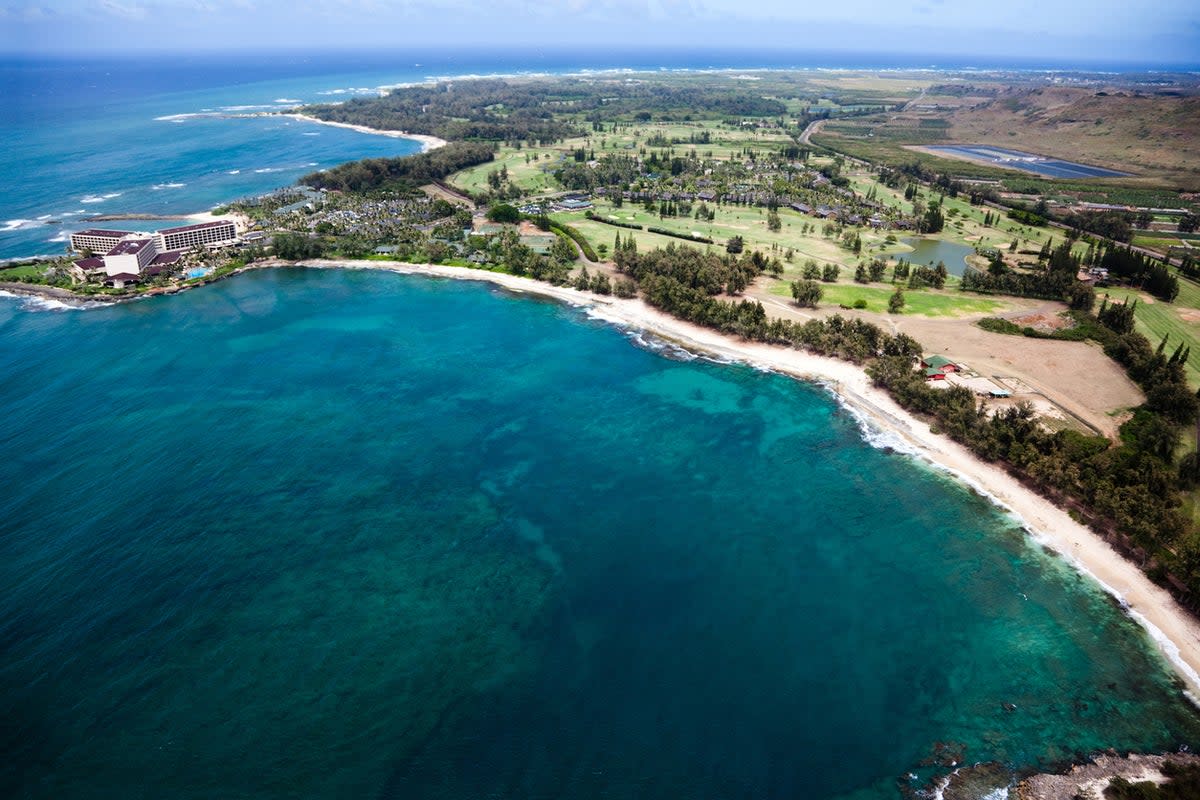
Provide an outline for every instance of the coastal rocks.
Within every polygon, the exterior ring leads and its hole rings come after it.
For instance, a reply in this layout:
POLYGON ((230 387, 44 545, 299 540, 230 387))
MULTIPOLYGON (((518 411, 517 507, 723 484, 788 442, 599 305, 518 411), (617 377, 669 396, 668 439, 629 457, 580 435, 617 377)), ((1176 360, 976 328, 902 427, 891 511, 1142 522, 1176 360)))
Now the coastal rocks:
POLYGON ((939 795, 944 800, 996 800, 1007 797, 1007 791, 1013 780, 1012 772, 1001 764, 992 762, 974 765, 957 770, 949 776, 939 795))
POLYGON ((1090 763, 1075 766, 1065 774, 1057 775, 1039 774, 1022 781, 1016 788, 1016 797, 1023 800, 1103 800, 1104 790, 1114 777, 1121 777, 1133 783, 1148 781, 1161 784, 1166 780, 1162 766, 1169 761, 1174 764, 1200 767, 1200 756, 1190 754, 1148 755, 1131 754, 1123 757, 1110 753, 1098 756, 1090 763))

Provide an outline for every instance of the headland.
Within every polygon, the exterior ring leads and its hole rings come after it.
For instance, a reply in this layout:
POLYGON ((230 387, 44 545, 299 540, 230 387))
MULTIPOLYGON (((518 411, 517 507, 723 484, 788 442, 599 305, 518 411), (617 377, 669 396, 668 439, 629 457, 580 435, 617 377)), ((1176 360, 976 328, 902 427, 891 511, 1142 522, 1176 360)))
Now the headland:
POLYGON ((325 120, 302 113, 287 113, 282 115, 290 118, 357 131, 362 133, 413 140, 420 143, 422 152, 428 152, 445 146, 449 142, 436 136, 373 128, 361 125, 325 120))

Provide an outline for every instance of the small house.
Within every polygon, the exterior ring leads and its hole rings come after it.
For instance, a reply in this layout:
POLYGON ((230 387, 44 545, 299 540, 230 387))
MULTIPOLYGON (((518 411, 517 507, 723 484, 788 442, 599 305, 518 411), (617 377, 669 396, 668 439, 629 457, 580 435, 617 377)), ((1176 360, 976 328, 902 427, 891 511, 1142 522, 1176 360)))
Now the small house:
POLYGON ((947 375, 961 371, 960 366, 945 357, 938 355, 930 355, 922 358, 921 364, 926 380, 933 381, 945 380, 947 375))

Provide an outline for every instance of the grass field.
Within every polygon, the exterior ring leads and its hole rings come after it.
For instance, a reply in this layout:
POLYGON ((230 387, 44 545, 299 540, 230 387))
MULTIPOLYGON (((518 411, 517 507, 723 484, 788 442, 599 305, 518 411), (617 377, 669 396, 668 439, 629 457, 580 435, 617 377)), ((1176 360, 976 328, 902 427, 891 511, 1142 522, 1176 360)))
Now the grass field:
MULTIPOLYGON (((748 250, 758 249, 768 255, 784 258, 787 250, 792 248, 796 265, 810 258, 851 268, 860 258, 822 233, 825 222, 787 209, 779 209, 781 229, 775 233, 767 229, 768 209, 742 206, 709 206, 717 212, 713 222, 699 221, 691 217, 668 217, 660 219, 658 213, 646 211, 643 206, 628 202, 616 209, 611 203, 599 201, 594 210, 596 215, 626 223, 658 227, 685 234, 697 233, 714 240, 714 246, 723 247, 732 236, 742 236, 748 250)), ((886 242, 886 235, 863 229, 859 231, 864 246, 863 257, 893 247, 894 243, 886 242)), ((603 232, 599 241, 610 245, 618 232, 624 237, 633 232, 641 248, 644 237, 654 236, 655 240, 664 238, 640 231, 597 225, 603 232)), ((574 224, 582 215, 564 215, 564 221, 574 224)))
POLYGON ((1097 291, 1100 296, 1106 293, 1114 300, 1126 300, 1137 297, 1139 301, 1135 313, 1135 327, 1156 347, 1164 335, 1169 335, 1168 350, 1172 351, 1182 341, 1192 350, 1186 369, 1189 383, 1195 387, 1200 387, 1200 284, 1180 277, 1180 293, 1173 304, 1164 303, 1135 290, 1111 287, 1097 291))
POLYGON ((1137 234, 1132 237, 1131 244, 1135 246, 1153 250, 1165 255, 1168 251, 1170 247, 1183 245, 1185 243, 1176 236, 1169 234, 1157 234, 1153 235, 1137 234))
MULTIPOLYGON (((551 173, 560 158, 566 157, 565 144, 554 148, 515 149, 505 146, 498 151, 494 161, 463 170, 450 177, 449 181, 451 185, 472 193, 489 191, 488 174, 506 167, 511 182, 532 193, 556 192, 559 188, 551 173), (535 153, 539 156, 535 162, 532 157, 535 153)), ((570 142, 583 142, 579 139, 570 142)))
POLYGON ((1200 100, 1192 97, 1153 97, 1123 92, 1100 93, 1079 87, 1029 88, 1010 91, 995 99, 982 97, 970 104, 950 103, 936 110, 921 109, 828 122, 813 142, 873 162, 898 164, 918 161, 939 172, 1020 181, 1020 174, 992 166, 944 158, 911 150, 905 146, 947 142, 992 144, 1131 172, 1133 177, 1083 181, 1033 178, 1021 181, 1049 188, 1069 183, 1100 192, 1165 188, 1200 189, 1200 171, 1195 167, 1200 150, 1193 138, 1180 134, 1200 120, 1200 100))
POLYGON ((0 269, 0 281, 12 281, 38 277, 42 275, 46 267, 39 265, 23 265, 4 269, 0 269))
POLYGON ((494 161, 461 171, 448 180, 453 186, 471 192, 488 191, 488 173, 507 167, 510 182, 531 195, 561 191, 551 174, 580 147, 599 158, 606 153, 635 152, 644 147, 663 148, 660 144, 650 145, 650 141, 680 142, 666 145, 680 152, 696 151, 699 156, 723 160, 742 155, 744 149, 776 151, 781 145, 791 142, 791 138, 779 129, 731 128, 713 120, 689 123, 647 123, 583 137, 572 138, 548 147, 539 146, 517 149, 506 145, 498 150, 494 161), (693 144, 689 140, 706 134, 710 137, 710 143, 693 144))
MULTIPOLYGON (((961 293, 953 290, 905 290, 905 301, 904 314, 934 317, 954 317, 975 314, 993 314, 1007 309, 1007 304, 1000 300, 961 293)), ((823 296, 820 306, 853 306, 856 300, 866 300, 866 312, 887 313, 889 299, 894 291, 894 287, 851 283, 822 284, 823 296)), ((769 288, 770 293, 788 298, 792 297, 789 283, 781 280, 769 288)))

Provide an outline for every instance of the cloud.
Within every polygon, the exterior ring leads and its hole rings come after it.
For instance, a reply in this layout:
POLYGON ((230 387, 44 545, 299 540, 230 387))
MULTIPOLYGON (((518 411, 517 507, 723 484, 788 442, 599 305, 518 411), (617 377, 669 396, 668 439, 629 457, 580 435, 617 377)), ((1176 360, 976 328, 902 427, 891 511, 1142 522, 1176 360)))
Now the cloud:
POLYGON ((951 3, 944 0, 754 0, 501 0, 24 0, 15 0, 0 13, 0 50, 124 48, 125 43, 94 35, 99 24, 153 24, 155 45, 214 49, 259 46, 280 49, 411 48, 457 46, 530 49, 530 55, 557 48, 615 49, 790 49, 803 61, 806 52, 822 51, 923 53, 935 62, 941 55, 1095 60, 1099 58, 1189 61, 1200 59, 1200 4, 1183 0, 1092 0, 1089 13, 1080 15, 1077 0, 1006 0, 1002 3, 951 3))
POLYGON ((100 9, 109 15, 128 20, 141 20, 146 19, 148 15, 147 11, 144 7, 135 5, 127 5, 115 2, 112 0, 103 0, 100 4, 100 9))

